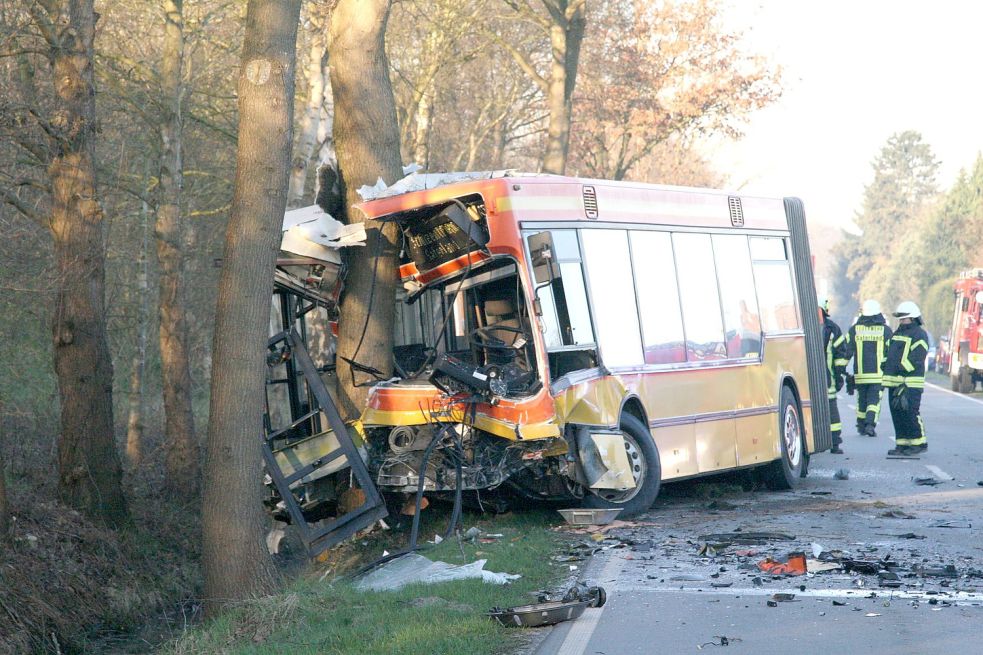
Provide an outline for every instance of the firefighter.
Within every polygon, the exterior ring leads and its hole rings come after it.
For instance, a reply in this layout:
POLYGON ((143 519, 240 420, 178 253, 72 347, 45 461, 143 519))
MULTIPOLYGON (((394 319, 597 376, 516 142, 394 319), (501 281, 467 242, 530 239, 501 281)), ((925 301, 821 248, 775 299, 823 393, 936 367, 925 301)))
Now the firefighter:
POLYGON ((889 342, 886 360, 884 364, 883 384, 888 389, 890 410, 895 430, 895 448, 887 452, 893 456, 907 456, 916 455, 927 450, 927 441, 923 423, 920 416, 920 404, 925 382, 925 365, 928 349, 928 335, 922 327, 921 313, 917 305, 910 300, 900 303, 893 315, 899 319, 899 326, 889 342))
POLYGON ((849 357, 854 362, 853 366, 854 372, 850 384, 855 386, 857 398, 856 416, 858 434, 876 437, 875 429, 879 415, 882 387, 882 366, 886 352, 886 345, 892 335, 891 329, 887 324, 878 301, 869 299, 862 304, 861 314, 851 327, 846 338, 849 357))
POLYGON ((843 454, 841 433, 842 425, 836 398, 837 392, 843 387, 845 370, 848 362, 848 351, 846 347, 846 339, 840 327, 829 317, 829 298, 819 297, 819 303, 823 324, 823 341, 826 354, 828 393, 832 438, 831 454, 843 454))

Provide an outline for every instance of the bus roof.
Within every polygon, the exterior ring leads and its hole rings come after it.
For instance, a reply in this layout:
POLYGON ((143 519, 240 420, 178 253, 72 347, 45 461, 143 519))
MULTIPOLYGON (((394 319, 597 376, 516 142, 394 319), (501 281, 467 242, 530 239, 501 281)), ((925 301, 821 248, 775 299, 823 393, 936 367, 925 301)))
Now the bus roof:
POLYGON ((744 195, 720 190, 549 175, 499 172, 475 179, 479 174, 467 174, 472 178, 366 201, 355 206, 368 218, 375 219, 446 203, 454 199, 478 195, 482 198, 489 216, 510 212, 516 220, 527 222, 550 221, 618 222, 728 228, 741 227, 751 229, 787 231, 787 223, 783 199, 744 195))

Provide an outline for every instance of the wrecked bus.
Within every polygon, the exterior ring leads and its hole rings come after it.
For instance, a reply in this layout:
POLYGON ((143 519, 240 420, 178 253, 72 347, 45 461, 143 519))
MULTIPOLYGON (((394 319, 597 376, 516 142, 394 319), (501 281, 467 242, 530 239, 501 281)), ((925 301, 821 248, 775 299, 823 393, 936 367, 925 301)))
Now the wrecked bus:
MULTIPOLYGON (((367 201, 357 206, 369 221, 396 221, 403 233, 402 283, 395 328, 394 378, 373 385, 359 424, 346 427, 376 493, 413 495, 421 485, 429 494, 448 494, 461 489, 480 495, 504 486, 527 499, 573 502, 592 508, 620 508, 624 517, 648 510, 665 482, 739 469, 757 468, 772 488, 788 488, 807 472, 809 454, 831 447, 823 354, 804 213, 800 200, 751 197, 710 190, 532 175, 468 180, 367 201)), ((317 469, 308 461, 306 470, 294 464, 294 484, 317 469)))

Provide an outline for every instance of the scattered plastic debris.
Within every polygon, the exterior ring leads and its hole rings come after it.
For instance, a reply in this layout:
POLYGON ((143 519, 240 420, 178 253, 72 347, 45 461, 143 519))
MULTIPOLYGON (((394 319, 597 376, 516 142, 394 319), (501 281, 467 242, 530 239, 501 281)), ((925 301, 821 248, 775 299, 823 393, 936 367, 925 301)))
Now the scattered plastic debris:
POLYGON ((782 575, 795 576, 807 574, 807 567, 805 553, 797 552, 793 552, 788 555, 787 561, 783 562, 775 560, 769 557, 764 560, 760 561, 757 565, 760 570, 774 576, 784 576, 782 575))
POLYGON ((409 553, 374 568, 355 582, 356 589, 375 591, 393 591, 413 583, 431 584, 462 579, 480 579, 489 584, 506 584, 522 576, 516 574, 500 573, 483 570, 487 560, 481 559, 465 565, 457 566, 440 561, 434 561, 416 553, 409 553))
POLYGON ((569 589, 560 599, 553 599, 547 595, 541 596, 541 602, 535 604, 520 606, 504 609, 495 607, 487 615, 503 625, 517 627, 538 627, 576 619, 589 607, 602 607, 606 601, 606 592, 599 586, 589 587, 581 583, 569 589))

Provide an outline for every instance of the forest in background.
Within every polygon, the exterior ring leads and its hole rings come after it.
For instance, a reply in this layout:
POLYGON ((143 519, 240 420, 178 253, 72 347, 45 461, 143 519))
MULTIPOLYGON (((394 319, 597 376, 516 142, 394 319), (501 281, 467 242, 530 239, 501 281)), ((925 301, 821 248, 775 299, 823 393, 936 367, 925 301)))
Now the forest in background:
POLYGON ((843 232, 839 241, 832 248, 826 273, 831 283, 834 316, 844 328, 852 324, 864 299, 879 300, 887 317, 901 301, 913 300, 919 305, 925 318, 926 328, 935 340, 948 333, 953 311, 953 286, 960 272, 983 265, 983 155, 961 170, 949 189, 940 188, 937 179, 940 164, 920 133, 910 130, 891 135, 872 162, 873 180, 865 187, 862 204, 853 219, 862 234, 843 232))

